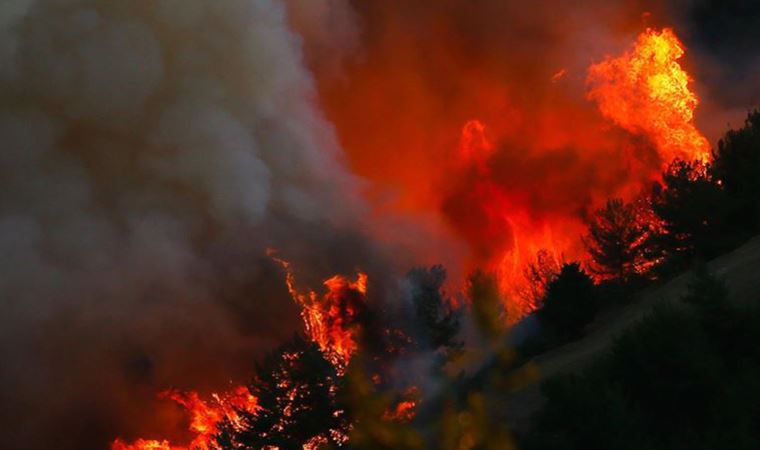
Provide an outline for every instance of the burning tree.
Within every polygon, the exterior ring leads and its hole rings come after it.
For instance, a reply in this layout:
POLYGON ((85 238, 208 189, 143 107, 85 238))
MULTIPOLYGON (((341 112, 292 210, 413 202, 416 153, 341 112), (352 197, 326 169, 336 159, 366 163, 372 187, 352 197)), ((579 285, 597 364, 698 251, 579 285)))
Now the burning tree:
POLYGON ((535 261, 528 264, 524 270, 524 274, 527 281, 527 286, 522 294, 525 298, 525 302, 529 304, 531 309, 535 309, 541 306, 548 286, 558 275, 563 264, 562 258, 558 258, 549 250, 543 249, 537 252, 535 261))
POLYGON ((158 398, 171 400, 183 407, 189 416, 189 430, 194 436, 193 440, 187 445, 175 445, 167 440, 145 439, 138 439, 132 443, 128 443, 120 439, 116 439, 110 446, 111 450, 218 450, 216 443, 217 434, 221 431, 223 422, 225 428, 231 430, 239 430, 243 423, 243 417, 256 415, 258 408, 258 401, 245 386, 239 386, 230 391, 222 394, 213 394, 210 400, 205 400, 195 391, 184 392, 174 389, 168 390, 160 393, 158 398))
POLYGON ((620 199, 610 199, 605 206, 595 211, 588 225, 588 234, 583 240, 592 259, 589 269, 596 275, 602 279, 612 279, 627 283, 634 277, 645 274, 655 262, 649 252, 649 239, 653 235, 655 220, 647 210, 646 204, 642 201, 627 204, 620 199))
POLYGON ((276 251, 271 249, 267 252, 285 271, 287 288, 293 300, 303 308, 301 314, 309 338, 318 345, 329 361, 341 371, 347 366, 353 353, 358 349, 357 334, 366 309, 365 304, 367 285, 367 275, 358 271, 355 282, 341 275, 335 275, 322 283, 328 289, 321 298, 313 289, 303 294, 296 287, 295 276, 288 261, 275 256, 276 251))
POLYGON ((258 400, 256 413, 240 411, 241 426, 226 420, 221 426, 217 441, 220 449, 252 449, 277 448, 281 450, 317 448, 322 445, 339 446, 346 442, 349 425, 347 412, 341 403, 339 393, 343 381, 335 365, 328 361, 318 345, 307 341, 301 337, 297 337, 267 358, 257 369, 256 375, 248 388, 258 400))

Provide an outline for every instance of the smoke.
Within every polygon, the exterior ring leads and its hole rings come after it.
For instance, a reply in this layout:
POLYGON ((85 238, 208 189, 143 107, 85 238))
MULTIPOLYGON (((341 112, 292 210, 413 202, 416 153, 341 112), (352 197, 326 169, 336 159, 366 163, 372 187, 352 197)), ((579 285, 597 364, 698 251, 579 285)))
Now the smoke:
POLYGON ((444 263, 455 281, 468 270, 465 255, 481 263, 528 235, 566 250, 574 258, 583 213, 610 195, 635 195, 659 163, 646 137, 632 135, 607 123, 586 96, 586 70, 592 63, 625 50, 645 26, 673 25, 684 40, 697 78, 706 80, 702 94, 708 118, 738 109, 740 95, 725 90, 726 81, 739 79, 735 66, 754 74, 756 57, 738 66, 742 53, 724 52, 753 42, 753 21, 726 36, 720 33, 737 13, 713 15, 718 4, 685 1, 687 9, 646 1, 617 4, 600 0, 582 3, 445 0, 406 1, 295 0, 6 0, 0 4, 0 255, 0 294, 3 300, 0 383, 0 448, 101 448, 114 436, 148 435, 178 421, 172 409, 145 415, 156 392, 168 387, 211 389, 248 374, 251 360, 302 326, 279 267, 264 255, 269 247, 291 262, 303 285, 313 287, 332 273, 352 274, 358 267, 369 273, 370 291, 384 287, 388 255, 404 270, 415 264, 444 263), (479 118, 495 151, 484 163, 488 177, 457 162, 462 125, 479 118), (514 213, 507 228, 487 229, 489 212, 474 206, 493 185, 506 194, 504 206, 514 213))
MULTIPOLYGON (((645 28, 675 27, 676 34, 689 37, 687 11, 674 2, 540 2, 536 4, 490 0, 398 1, 374 0, 352 2, 360 46, 348 57, 343 56, 341 77, 323 74, 318 58, 310 58, 327 115, 335 125, 351 164, 360 175, 372 181, 373 194, 387 209, 427 217, 429 227, 439 235, 452 237, 435 248, 419 249, 424 259, 444 261, 450 252, 449 241, 465 245, 464 269, 452 271, 455 279, 478 265, 502 272, 502 278, 510 283, 521 276, 521 266, 544 247, 570 260, 585 257, 579 237, 584 231, 584 216, 609 197, 632 198, 648 188, 664 165, 652 136, 623 130, 605 118, 588 96, 588 68, 593 64, 626 52, 645 28), (461 163, 460 138, 463 126, 475 118, 482 124, 493 151, 475 166, 461 163)), ((713 108, 709 92, 696 84, 705 112, 696 110, 701 124, 712 119, 724 127, 722 108, 713 108)), ((703 71, 691 71, 702 59, 690 51, 691 40, 687 40, 683 64, 696 77, 703 71)), ((719 134, 710 129, 707 137, 714 143, 719 134)))
MULTIPOLYGON (((2 146, 0 153, 0 293, 3 299, 0 384, 1 413, 0 448, 102 448, 117 434, 127 438, 178 421, 172 410, 159 410, 159 420, 149 413, 155 393, 167 387, 214 389, 248 374, 253 358, 302 327, 297 309, 288 296, 282 271, 264 255, 267 247, 278 248, 311 283, 334 271, 349 271, 371 259, 381 265, 362 235, 361 181, 346 169, 333 129, 319 110, 314 80, 304 64, 300 37, 291 31, 284 3, 274 0, 174 0, 115 2, 100 0, 12 0, 0 4, 0 135, 2 146)), ((311 6, 298 13, 302 24, 320 9, 311 6)))
POLYGON ((677 25, 684 41, 691 53, 691 66, 697 85, 697 90, 703 100, 702 105, 697 111, 697 122, 713 144, 729 129, 742 126, 746 117, 748 109, 760 106, 760 86, 754 81, 760 77, 760 54, 757 50, 760 40, 757 30, 760 25, 760 3, 737 0, 718 1, 710 0, 673 0, 669 6, 669 14, 677 25))
POLYGON ((476 265, 509 272, 509 282, 521 274, 521 265, 544 247, 573 259, 583 254, 578 236, 583 232, 582 215, 609 196, 631 196, 647 185, 659 164, 649 141, 612 127, 586 97, 586 71, 593 62, 626 49, 643 28, 643 4, 614 5, 599 1, 576 4, 547 2, 546 7, 527 7, 520 2, 447 0, 414 2, 384 1, 352 2, 361 46, 343 59, 341 77, 322 73, 318 58, 310 58, 323 104, 357 173, 372 181, 373 204, 380 203, 387 210, 425 218, 432 235, 447 237, 433 240, 437 246, 412 250, 424 261, 449 263, 449 254, 461 255, 449 278, 460 282, 476 265), (494 149, 476 169, 460 162, 461 129, 474 118, 484 125, 486 137, 494 149), (451 244, 466 247, 464 253, 451 244))

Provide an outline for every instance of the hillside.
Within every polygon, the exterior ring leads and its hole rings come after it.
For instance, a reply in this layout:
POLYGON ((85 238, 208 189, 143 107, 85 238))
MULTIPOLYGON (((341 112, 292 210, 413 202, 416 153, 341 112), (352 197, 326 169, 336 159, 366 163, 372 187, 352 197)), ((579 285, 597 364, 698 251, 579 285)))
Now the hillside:
MULTIPOLYGON (((543 400, 539 387, 542 381, 557 374, 568 373, 582 369, 587 362, 600 353, 606 350, 620 333, 645 316, 657 305, 666 302, 678 302, 685 293, 690 283, 691 273, 685 273, 662 285, 650 288, 637 295, 636 301, 624 307, 610 309, 601 314, 589 327, 587 335, 581 339, 567 344, 534 358, 529 362, 538 368, 538 379, 523 388, 509 394, 503 400, 503 407, 498 408, 498 414, 517 431, 525 429, 532 414, 541 407, 543 400)), ((760 236, 751 240, 741 247, 708 263, 710 271, 724 280, 728 286, 731 300, 735 302, 750 302, 758 299, 760 291, 760 236)))

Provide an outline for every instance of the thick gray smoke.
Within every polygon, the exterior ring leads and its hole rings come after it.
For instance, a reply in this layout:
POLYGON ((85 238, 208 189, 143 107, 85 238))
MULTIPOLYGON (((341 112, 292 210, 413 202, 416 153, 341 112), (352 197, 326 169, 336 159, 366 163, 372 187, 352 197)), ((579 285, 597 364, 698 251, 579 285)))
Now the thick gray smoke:
MULTIPOLYGON (((2 299, 0 393, 0 447, 10 449, 100 449, 117 433, 128 439, 150 428, 156 417, 148 413, 155 391, 171 386, 208 388, 247 373, 253 357, 299 328, 297 309, 286 294, 281 271, 265 256, 266 247, 275 247, 313 282, 331 271, 351 271, 371 254, 358 231, 363 208, 358 198, 361 183, 345 169, 335 135, 317 108, 313 81, 302 60, 301 39, 290 30, 284 3, 276 0, 5 0, 0 5, 0 295, 2 299)), ((321 26, 319 1, 295 15, 302 25, 321 26)))

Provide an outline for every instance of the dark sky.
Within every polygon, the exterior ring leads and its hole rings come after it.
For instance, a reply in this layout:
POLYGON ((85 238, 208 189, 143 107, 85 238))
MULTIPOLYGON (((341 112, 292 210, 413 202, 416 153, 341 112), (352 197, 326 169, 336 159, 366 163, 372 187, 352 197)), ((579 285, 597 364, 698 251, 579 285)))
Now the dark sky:
POLYGON ((726 108, 748 108, 760 104, 760 2, 753 0, 695 0, 685 7, 676 7, 675 15, 682 19, 683 38, 688 48, 699 55, 701 64, 696 69, 697 78, 710 89, 710 97, 726 108))

